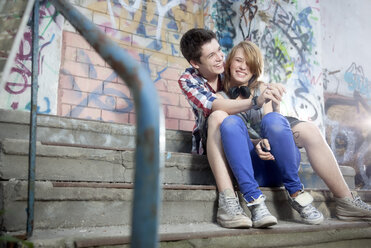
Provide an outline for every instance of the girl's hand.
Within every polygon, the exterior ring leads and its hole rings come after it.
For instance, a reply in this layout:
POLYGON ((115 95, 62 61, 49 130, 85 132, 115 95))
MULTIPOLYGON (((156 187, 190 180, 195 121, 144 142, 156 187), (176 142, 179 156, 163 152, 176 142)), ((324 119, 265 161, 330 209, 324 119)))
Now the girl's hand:
POLYGON ((275 113, 276 112, 280 113, 280 104, 282 100, 283 96, 286 92, 286 90, 284 86, 282 84, 278 83, 274 83, 270 84, 265 84, 266 89, 262 92, 264 92, 266 96, 266 100, 267 99, 273 100, 271 102, 272 109, 275 113))
POLYGON ((272 105, 273 104, 279 105, 282 99, 282 97, 285 91, 284 88, 283 88, 279 86, 273 86, 273 84, 265 84, 263 89, 262 92, 257 99, 257 102, 259 106, 263 106, 263 104, 272 101, 272 105))
POLYGON ((272 83, 267 85, 268 88, 276 90, 275 91, 275 95, 276 93, 277 98, 282 99, 283 96, 286 92, 286 90, 283 84, 279 83, 272 83))
POLYGON ((275 160, 274 156, 270 153, 270 145, 268 139, 261 139, 257 144, 255 147, 255 149, 259 157, 263 160, 275 160))

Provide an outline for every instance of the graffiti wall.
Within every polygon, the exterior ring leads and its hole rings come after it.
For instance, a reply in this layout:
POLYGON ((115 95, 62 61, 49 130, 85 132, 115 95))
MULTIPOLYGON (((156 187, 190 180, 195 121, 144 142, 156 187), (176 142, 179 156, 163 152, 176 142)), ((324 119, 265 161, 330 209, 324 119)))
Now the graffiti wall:
POLYGON ((367 1, 360 1, 355 4, 344 0, 338 1, 331 0, 329 1, 321 1, 321 13, 323 49, 323 62, 322 64, 324 89, 327 139, 339 163, 353 166, 357 172, 357 178, 356 183, 363 188, 371 189, 371 67, 369 61, 371 57, 371 51, 368 46, 369 32, 364 32, 369 29, 370 17, 367 10, 371 7, 371 2, 367 1))
POLYGON ((235 44, 247 38, 259 46, 265 58, 265 75, 263 80, 267 82, 276 82, 283 83, 288 91, 283 102, 282 107, 285 114, 298 117, 303 120, 314 121, 324 132, 323 89, 321 79, 320 51, 321 47, 320 40, 320 7, 318 1, 262 1, 250 0, 242 1, 225 0, 221 1, 208 1, 205 8, 209 12, 205 24, 211 29, 215 31, 226 54, 235 44))
MULTIPOLYGON (((38 60, 39 70, 38 113, 57 114, 57 99, 59 71, 60 65, 61 37, 63 25, 63 17, 57 13, 52 5, 48 1, 43 1, 40 5, 39 47, 38 60)), ((32 49, 31 51, 32 37, 31 29, 28 25, 23 35, 23 38, 19 46, 19 49, 9 75, 1 86, 0 97, 0 108, 18 110, 30 110, 31 82, 31 71, 32 49)))
MULTIPOLYGON (((76 7, 87 17, 96 24, 108 35, 116 41, 139 63, 143 65, 151 76, 161 98, 166 119, 166 127, 173 129, 191 130, 194 124, 193 117, 190 107, 179 89, 177 81, 181 73, 189 65, 181 55, 179 48, 179 42, 182 34, 190 28, 203 26, 201 1, 190 1, 178 0, 162 1, 158 0, 152 1, 137 0, 133 1, 119 1, 105 0, 103 1, 74 1, 76 7)), ((63 57, 60 79, 60 102, 58 113, 65 116, 116 122, 123 123, 135 123, 135 111, 129 90, 111 69, 74 30, 70 25, 66 23, 63 39, 63 57)))
POLYGON ((353 166, 357 171, 357 185, 364 188, 371 188, 371 117, 370 78, 371 69, 367 62, 371 56, 371 52, 367 45, 368 33, 364 30, 369 30, 368 25, 371 19, 367 12, 371 5, 370 1, 360 1, 355 4, 348 1, 318 1, 314 0, 302 1, 279 1, 247 0, 243 1, 227 0, 219 1, 214 0, 205 2, 205 25, 216 32, 226 54, 240 40, 249 39, 256 43, 263 52, 265 60, 265 75, 263 80, 267 82, 278 82, 283 83, 288 91, 283 103, 283 109, 285 114, 298 117, 303 120, 309 120, 317 124, 326 136, 329 144, 340 164, 353 166))

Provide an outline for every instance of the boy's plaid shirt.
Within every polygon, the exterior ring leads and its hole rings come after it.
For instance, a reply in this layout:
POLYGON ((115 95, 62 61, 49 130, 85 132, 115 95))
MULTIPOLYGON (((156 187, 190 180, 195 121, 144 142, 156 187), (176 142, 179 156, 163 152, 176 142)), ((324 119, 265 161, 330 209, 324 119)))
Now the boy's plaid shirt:
MULTIPOLYGON (((192 153, 204 154, 202 142, 206 142, 207 128, 207 118, 211 113, 212 108, 212 104, 216 97, 214 89, 208 84, 206 79, 201 75, 197 69, 193 68, 188 68, 181 76, 178 82, 180 87, 182 91, 192 108, 193 112, 195 116, 195 125, 193 130, 192 145, 192 153)), ((221 84, 221 77, 219 77, 218 89, 221 84)))

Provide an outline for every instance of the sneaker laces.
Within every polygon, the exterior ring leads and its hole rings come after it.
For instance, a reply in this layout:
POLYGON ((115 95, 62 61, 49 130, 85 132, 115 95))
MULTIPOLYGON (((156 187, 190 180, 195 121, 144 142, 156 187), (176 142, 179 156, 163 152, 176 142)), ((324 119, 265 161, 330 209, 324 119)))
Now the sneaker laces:
POLYGON ((228 197, 226 197, 225 200, 226 204, 226 208, 225 209, 228 214, 232 215, 236 215, 243 214, 244 212, 242 208, 239 203, 238 198, 228 197))
POLYGON ((262 217, 269 215, 271 215, 268 209, 265 205, 262 204, 260 205, 254 209, 256 215, 262 217))
POLYGON ((363 209, 366 210, 371 211, 371 206, 364 202, 364 200, 363 202, 359 196, 355 196, 352 202, 358 207, 363 209))
POLYGON ((320 216, 322 214, 311 204, 310 204, 306 206, 300 210, 300 215, 305 218, 309 217, 314 218, 316 218, 320 216), (313 216, 314 215, 316 216, 313 216))

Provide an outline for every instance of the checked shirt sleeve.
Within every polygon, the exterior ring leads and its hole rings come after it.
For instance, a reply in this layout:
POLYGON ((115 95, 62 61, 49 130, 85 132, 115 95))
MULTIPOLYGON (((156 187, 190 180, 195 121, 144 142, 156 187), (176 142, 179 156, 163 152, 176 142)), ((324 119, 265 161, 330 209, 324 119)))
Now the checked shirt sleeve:
POLYGON ((195 77, 191 74, 186 72, 180 78, 178 82, 181 89, 193 109, 197 109, 197 112, 202 112, 204 117, 208 117, 210 115, 212 107, 212 103, 216 98, 215 94, 209 90, 209 88, 203 83, 203 79, 199 77, 195 77))

